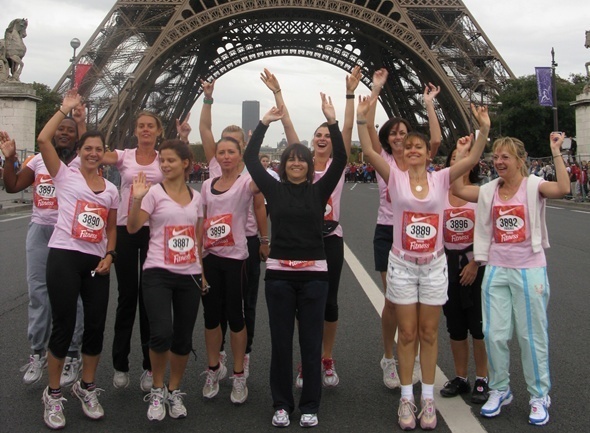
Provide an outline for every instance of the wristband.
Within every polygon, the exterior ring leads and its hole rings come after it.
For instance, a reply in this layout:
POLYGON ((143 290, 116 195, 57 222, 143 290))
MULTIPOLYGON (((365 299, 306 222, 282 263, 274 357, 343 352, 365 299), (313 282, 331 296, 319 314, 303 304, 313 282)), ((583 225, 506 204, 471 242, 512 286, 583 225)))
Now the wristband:
POLYGON ((64 117, 68 117, 68 115, 59 108, 58 110, 62 115, 63 113, 64 117))
POLYGON ((204 105, 205 104, 212 105, 214 101, 214 99, 213 98, 209 99, 206 98, 206 96, 203 100, 204 105))
POLYGON ((276 94, 282 91, 281 90, 280 87, 278 90, 274 91, 273 90, 273 94, 276 94))
POLYGON ((117 252, 113 250, 108 250, 110 251, 107 251, 104 258, 109 255, 112 257, 112 262, 116 262, 115 261, 117 257, 117 252))
POLYGON ((354 99, 355 97, 355 95, 353 94, 346 94, 346 99, 354 99))
POLYGON ((365 120, 358 120, 356 121, 357 125, 366 125, 367 123, 367 121, 365 120))

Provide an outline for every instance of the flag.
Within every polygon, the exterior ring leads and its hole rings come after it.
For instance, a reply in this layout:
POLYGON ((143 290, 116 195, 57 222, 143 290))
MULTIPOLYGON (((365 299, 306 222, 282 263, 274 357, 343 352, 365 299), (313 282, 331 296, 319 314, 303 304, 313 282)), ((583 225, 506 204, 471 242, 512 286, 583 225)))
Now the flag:
POLYGON ((542 106, 548 106, 552 108, 553 104, 552 71, 550 67, 536 67, 535 70, 537 80, 538 96, 539 104, 542 106))
POLYGON ((87 72, 91 69, 92 65, 93 64, 79 64, 75 65, 75 80, 74 87, 78 89, 83 80, 87 72))

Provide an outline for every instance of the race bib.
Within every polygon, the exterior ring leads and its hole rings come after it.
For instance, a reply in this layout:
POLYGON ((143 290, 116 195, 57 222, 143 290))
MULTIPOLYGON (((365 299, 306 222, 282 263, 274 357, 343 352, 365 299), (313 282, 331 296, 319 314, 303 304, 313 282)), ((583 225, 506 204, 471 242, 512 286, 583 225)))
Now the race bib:
POLYGON ((108 210, 103 206, 99 204, 78 200, 76 204, 71 234, 73 238, 92 243, 100 243, 103 239, 103 234, 108 214, 108 210))
POLYGON ((56 189, 51 176, 44 174, 39 174, 35 177, 34 188, 34 205, 40 209, 58 209, 58 204, 56 194, 56 189))
POLYGON ((204 248, 206 249, 214 247, 227 246, 234 246, 235 244, 232 231, 232 214, 225 214, 223 215, 218 215, 211 218, 207 218, 204 223, 204 248))
POLYGON ((404 211, 402 223, 402 246, 404 250, 415 252, 435 252, 438 223, 439 219, 439 214, 420 213, 416 213, 409 211, 404 211))
POLYGON ((494 225, 493 229, 494 235, 494 239, 496 243, 517 243, 524 242, 526 238, 526 231, 525 212, 524 205, 506 206, 493 206, 493 217, 494 225))
POLYGON ((165 263, 168 264, 181 264, 196 263, 196 242, 195 227, 192 225, 185 225, 183 226, 166 226, 164 239, 165 263))
POLYGON ((474 242, 474 233, 475 213, 473 209, 465 208, 454 208, 444 210, 443 225, 443 230, 444 240, 446 243, 457 244, 470 244, 474 242))
POLYGON ((333 215, 333 208, 332 197, 330 197, 326 205, 324 215, 324 220, 330 220, 328 221, 334 220, 333 215))
POLYGON ((295 269, 299 269, 313 266, 315 265, 315 261, 294 260, 279 260, 280 265, 284 267, 294 268, 295 269))

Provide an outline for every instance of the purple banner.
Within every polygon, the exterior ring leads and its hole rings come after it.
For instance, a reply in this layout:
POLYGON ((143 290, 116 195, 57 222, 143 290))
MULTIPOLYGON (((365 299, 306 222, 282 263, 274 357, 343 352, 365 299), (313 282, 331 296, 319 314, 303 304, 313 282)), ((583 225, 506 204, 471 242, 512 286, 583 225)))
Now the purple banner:
POLYGON ((539 104, 542 106, 546 106, 553 107, 552 75, 552 71, 550 67, 536 67, 535 70, 537 80, 538 96, 539 104))

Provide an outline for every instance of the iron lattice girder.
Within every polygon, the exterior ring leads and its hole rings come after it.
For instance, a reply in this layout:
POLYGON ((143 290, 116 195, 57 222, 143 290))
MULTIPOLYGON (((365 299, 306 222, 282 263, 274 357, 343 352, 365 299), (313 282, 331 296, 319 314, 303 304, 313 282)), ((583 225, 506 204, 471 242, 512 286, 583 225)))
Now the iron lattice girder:
MULTIPOLYGON (((439 97, 439 110, 445 136, 454 139, 468 130, 468 118, 463 98, 477 90, 476 83, 483 78, 486 82, 487 98, 497 91, 512 74, 460 0, 343 1, 339 0, 119 0, 81 52, 76 61, 95 65, 81 86, 81 93, 95 101, 101 128, 111 134, 118 122, 125 131, 131 123, 131 112, 123 107, 149 108, 167 120, 182 117, 190 110, 201 91, 194 83, 200 77, 216 77, 250 61, 273 56, 291 55, 311 58, 334 64, 348 72, 356 63, 363 66, 363 82, 368 85, 374 70, 385 65, 391 73, 381 100, 387 114, 407 117, 415 128, 427 122, 420 98, 424 84, 430 82, 439 83, 444 90, 439 97), (112 83, 116 72, 135 76, 116 87, 112 83)), ((56 87, 63 93, 71 85, 67 71, 56 87)))

